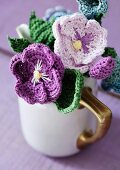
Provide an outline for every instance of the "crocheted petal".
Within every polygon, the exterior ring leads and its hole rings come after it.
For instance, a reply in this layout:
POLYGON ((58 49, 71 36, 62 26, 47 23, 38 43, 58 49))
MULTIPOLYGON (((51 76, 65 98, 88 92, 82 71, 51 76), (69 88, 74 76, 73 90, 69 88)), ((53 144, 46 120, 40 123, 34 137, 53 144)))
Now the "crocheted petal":
POLYGON ((52 26, 52 30, 53 34, 56 39, 61 37, 60 33, 61 33, 60 19, 61 17, 55 21, 52 26))
POLYGON ((54 63, 54 56, 53 54, 48 47, 42 44, 33 44, 29 46, 23 51, 22 57, 23 55, 23 61, 27 61, 35 63, 33 64, 36 65, 38 60, 40 60, 41 61, 42 59, 42 66, 43 70, 51 69, 54 63))
POLYGON ((63 20, 63 24, 62 28, 63 32, 64 33, 68 36, 72 36, 72 38, 75 38, 75 33, 76 35, 75 31, 79 32, 79 33, 82 37, 84 34, 84 32, 85 26, 88 20, 87 19, 84 15, 78 13, 74 13, 76 14, 71 15, 71 19, 69 16, 65 23, 63 20))
POLYGON ((82 64, 82 59, 83 61, 84 57, 83 49, 79 50, 81 51, 76 51, 73 46, 71 39, 65 36, 63 37, 62 37, 60 41, 56 40, 55 42, 54 49, 55 53, 60 56, 63 63, 66 68, 75 68, 75 64, 82 64))
POLYGON ((103 58, 101 59, 97 62, 91 67, 90 66, 90 70, 89 73, 90 77, 97 79, 105 79, 111 75, 113 70, 115 66, 115 62, 113 58, 111 57, 105 57, 107 58, 103 58))
POLYGON ((82 74, 86 73, 89 69, 89 65, 84 65, 86 66, 82 66, 78 68, 79 70, 82 74))
POLYGON ((71 53, 69 53, 73 50, 70 48, 72 48, 71 44, 71 40, 69 38, 65 37, 61 38, 60 40, 56 40, 54 46, 54 52, 61 57, 61 59, 65 67, 67 67, 68 65, 68 67, 72 66, 72 63, 71 58, 73 57, 71 53))
POLYGON ((23 64, 21 54, 17 54, 13 57, 12 58, 10 64, 10 70, 12 71, 13 75, 15 75, 18 81, 19 80, 23 82, 23 83, 29 80, 30 77, 34 69, 34 65, 32 63, 24 62, 23 64))
POLYGON ((73 111, 78 108, 79 108, 80 104, 79 104, 80 102, 82 90, 84 84, 84 80, 83 76, 79 71, 75 70, 66 69, 65 72, 65 74, 63 80, 62 88, 62 92, 60 96, 56 102, 56 107, 57 105, 58 110, 64 113, 68 113, 73 111))
POLYGON ((83 32, 83 31, 85 27, 86 21, 87 23, 87 19, 84 15, 77 13, 75 13, 75 14, 67 16, 63 16, 56 20, 54 23, 52 29, 53 27, 53 32, 54 36, 56 39, 61 37, 61 34, 69 37, 72 37, 73 40, 75 37, 75 30, 76 30, 80 33, 81 33, 82 36, 83 32))
POLYGON ((51 71, 51 75, 49 76, 51 81, 46 81, 44 82, 47 93, 47 97, 48 101, 56 101, 56 98, 57 100, 61 93, 61 86, 62 84, 60 75, 58 71, 59 70, 52 69, 51 71))
POLYGON ((67 37, 63 37, 62 36, 61 41, 58 42, 56 39, 55 44, 55 48, 54 46, 55 53, 59 55, 60 56, 63 63, 66 68, 71 68, 71 69, 73 68, 81 70, 81 66, 77 67, 79 66, 75 66, 78 65, 83 64, 82 61, 84 60, 85 56, 83 49, 82 49, 78 51, 75 50, 72 44, 71 39, 70 39, 67 37))
POLYGON ((35 104, 35 102, 36 102, 34 97, 35 95, 33 84, 29 81, 27 83, 26 81, 23 85, 21 82, 17 82, 15 89, 15 90, 19 97, 23 98, 24 100, 30 104, 35 104))
POLYGON ((15 90, 19 97, 23 98, 24 100, 30 104, 40 103, 41 104, 45 103, 47 99, 47 95, 45 90, 44 87, 43 83, 41 82, 37 85, 34 87, 32 83, 30 82, 32 81, 29 81, 23 84, 20 83, 22 82, 17 82, 15 89, 15 90))
POLYGON ((21 62, 21 54, 17 53, 19 54, 14 55, 11 60, 10 63, 10 68, 11 72, 15 75, 16 74, 15 69, 16 64, 20 62, 21 62))
POLYGON ((64 75, 64 66, 62 61, 60 57, 55 54, 54 55, 54 67, 57 71, 58 69, 59 74, 61 78, 62 79, 64 75))
POLYGON ((37 104, 38 103, 43 104, 47 102, 47 97, 46 90, 45 90, 43 82, 39 82, 39 84, 35 86, 35 93, 34 97, 37 104))
POLYGON ((87 64, 91 62, 95 57, 96 59, 96 56, 102 55, 104 52, 104 50, 107 45, 107 30, 100 26, 100 25, 97 21, 93 20, 89 20, 86 26, 86 33, 88 34, 92 34, 93 38, 93 39, 94 40, 90 41, 89 48, 89 53, 85 55, 84 59, 83 64, 87 64))

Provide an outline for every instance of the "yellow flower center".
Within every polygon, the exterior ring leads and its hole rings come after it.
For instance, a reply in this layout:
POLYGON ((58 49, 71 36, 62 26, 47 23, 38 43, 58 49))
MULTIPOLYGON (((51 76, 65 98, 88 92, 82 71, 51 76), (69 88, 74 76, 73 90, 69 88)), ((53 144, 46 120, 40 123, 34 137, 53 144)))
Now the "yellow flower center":
POLYGON ((34 76, 35 80, 39 80, 42 76, 42 75, 39 71, 35 70, 34 72, 34 76))
POLYGON ((72 43, 74 48, 76 49, 74 50, 78 50, 76 51, 81 50, 82 46, 82 42, 79 40, 75 40, 77 41, 73 41, 73 43, 72 43))

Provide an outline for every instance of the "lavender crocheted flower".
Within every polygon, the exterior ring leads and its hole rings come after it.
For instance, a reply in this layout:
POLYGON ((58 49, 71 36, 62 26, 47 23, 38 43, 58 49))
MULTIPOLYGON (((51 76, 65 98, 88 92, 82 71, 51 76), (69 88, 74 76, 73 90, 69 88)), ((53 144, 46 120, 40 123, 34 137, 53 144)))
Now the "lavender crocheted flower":
POLYGON ((29 45, 26 49, 24 49, 23 53, 16 54, 12 59, 10 64, 10 68, 12 72, 15 76, 17 80, 15 88, 16 92, 17 93, 19 97, 21 97, 26 101, 31 104, 39 103, 41 104, 49 102, 53 102, 57 100, 61 93, 61 88, 62 80, 64 72, 64 67, 62 63, 60 58, 55 54, 46 46, 42 44, 31 44, 33 45, 29 45))
POLYGON ((100 26, 100 24, 95 20, 88 20, 84 15, 77 13, 74 14, 69 16, 65 16, 61 17, 54 22, 53 27, 53 33, 55 37, 56 41, 55 39, 54 52, 59 55, 60 55, 62 60, 64 64, 67 68, 79 69, 81 73, 84 73, 88 71, 90 63, 97 57, 103 54, 104 50, 107 45, 107 30, 100 26))

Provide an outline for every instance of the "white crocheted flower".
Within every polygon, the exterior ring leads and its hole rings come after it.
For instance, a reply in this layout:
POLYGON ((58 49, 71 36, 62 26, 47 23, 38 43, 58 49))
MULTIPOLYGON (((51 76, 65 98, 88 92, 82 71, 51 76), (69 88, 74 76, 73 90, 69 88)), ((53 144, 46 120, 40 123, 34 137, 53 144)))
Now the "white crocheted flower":
POLYGON ((54 22, 53 27, 53 33, 55 37, 55 41, 54 50, 56 54, 60 55, 64 64, 66 68, 73 68, 78 69, 83 73, 87 72, 89 70, 89 66, 92 61, 98 56, 102 55, 104 52, 104 50, 107 45, 107 31, 105 28, 101 27, 99 23, 95 20, 89 20, 82 14, 76 13, 74 14, 69 16, 65 16, 61 17, 54 22))

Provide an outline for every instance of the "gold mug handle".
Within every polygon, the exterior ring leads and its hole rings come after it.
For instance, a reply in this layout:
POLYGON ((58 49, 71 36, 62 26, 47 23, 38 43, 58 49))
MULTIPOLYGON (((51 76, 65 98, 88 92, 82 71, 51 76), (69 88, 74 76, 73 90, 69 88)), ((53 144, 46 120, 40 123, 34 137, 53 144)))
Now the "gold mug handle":
POLYGON ((85 130, 82 134, 80 134, 77 140, 77 147, 80 149, 84 148, 84 147, 97 141, 104 137, 104 136, 107 132, 110 126, 112 117, 112 113, 110 109, 100 101, 94 96, 93 96, 91 91, 92 91, 89 87, 85 87, 83 90, 81 99, 80 104, 81 106, 86 108, 92 112, 95 116, 97 119, 98 123, 96 131, 94 134, 90 131, 85 130))

